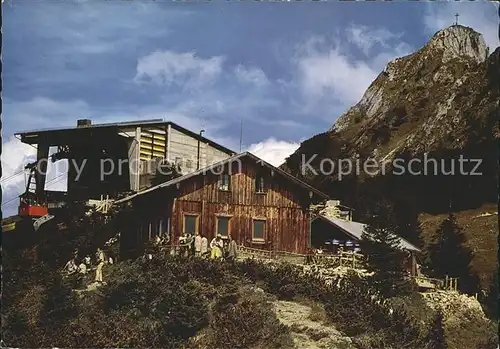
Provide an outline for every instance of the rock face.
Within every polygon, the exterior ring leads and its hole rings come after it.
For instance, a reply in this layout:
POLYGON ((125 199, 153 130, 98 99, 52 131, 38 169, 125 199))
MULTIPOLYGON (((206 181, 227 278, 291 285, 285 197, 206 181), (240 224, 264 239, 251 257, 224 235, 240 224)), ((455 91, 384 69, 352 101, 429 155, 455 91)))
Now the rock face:
POLYGON ((458 321, 465 313, 470 312, 475 313, 478 317, 486 318, 480 304, 475 298, 467 295, 449 291, 435 291, 437 292, 423 293, 424 298, 429 306, 433 309, 441 309, 446 317, 450 318, 454 317, 458 321))
MULTIPOLYGON (((378 155, 382 157, 396 150, 410 149, 416 152, 439 146, 441 141, 449 135, 456 134, 450 141, 454 147, 461 147, 466 139, 460 136, 467 127, 464 110, 460 110, 459 106, 469 107, 466 99, 471 97, 471 92, 479 92, 487 102, 488 107, 484 112, 491 112, 498 104, 498 95, 489 94, 485 91, 471 91, 482 86, 476 86, 496 77, 487 75, 487 64, 494 64, 495 54, 486 65, 488 49, 481 34, 474 31, 470 28, 456 25, 437 32, 425 46, 415 53, 392 61, 370 86, 359 103, 351 108, 337 120, 329 132, 345 132, 353 135, 351 139, 357 147, 366 147, 370 145, 378 145, 379 150, 378 155)), ((500 73, 497 60, 496 64, 497 74, 500 73)))
POLYGON ((498 85, 500 78, 499 47, 490 56, 482 35, 467 27, 454 25, 436 33, 425 46, 416 52, 390 62, 369 87, 359 102, 338 118, 334 125, 328 131, 302 143, 300 148, 288 158, 283 168, 298 176, 302 154, 317 154, 321 157, 338 158, 354 157, 356 153, 377 160, 391 160, 398 154, 416 155, 440 149, 463 149, 469 144, 485 140, 491 141, 500 138, 498 127, 498 115, 500 95, 498 85))
POLYGON ((488 49, 482 36, 470 28, 458 25, 455 25, 438 32, 431 40, 428 45, 428 49, 437 50, 442 50, 442 61, 445 63, 457 57, 467 57, 473 60, 477 63, 481 63, 485 61, 488 55, 488 49))
POLYGON ((484 347, 484 343, 480 342, 485 338, 478 338, 471 334, 475 331, 483 332, 489 326, 489 322, 485 316, 480 304, 475 298, 455 292, 438 291, 438 292, 427 293, 421 294, 424 298, 426 305, 433 310, 439 310, 443 313, 445 335, 448 337, 447 347, 451 349, 472 348, 477 348, 484 347))

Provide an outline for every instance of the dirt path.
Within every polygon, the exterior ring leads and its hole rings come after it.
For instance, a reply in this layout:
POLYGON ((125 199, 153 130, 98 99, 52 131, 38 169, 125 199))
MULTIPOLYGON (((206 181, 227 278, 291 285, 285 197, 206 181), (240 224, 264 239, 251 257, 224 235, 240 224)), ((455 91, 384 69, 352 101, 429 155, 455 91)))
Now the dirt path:
POLYGON ((295 344, 298 349, 321 349, 325 348, 334 349, 349 349, 354 347, 350 338, 346 337, 332 326, 324 323, 313 309, 309 306, 295 302, 285 301, 274 301, 275 311, 279 320, 290 328, 295 344))

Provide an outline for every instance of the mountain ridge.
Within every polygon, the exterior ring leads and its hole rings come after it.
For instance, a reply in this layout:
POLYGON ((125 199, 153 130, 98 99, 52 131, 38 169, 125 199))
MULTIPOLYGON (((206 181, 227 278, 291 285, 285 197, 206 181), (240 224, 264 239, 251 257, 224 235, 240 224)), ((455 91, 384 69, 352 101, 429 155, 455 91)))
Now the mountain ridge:
MULTIPOLYGON (((382 199, 392 203, 401 226, 407 227, 400 234, 412 243, 423 246, 436 232, 427 226, 423 226, 424 234, 418 229, 419 217, 426 214, 441 217, 451 212, 470 212, 483 206, 497 204, 498 169, 499 113, 500 47, 489 54, 480 34, 467 27, 453 26, 435 34, 424 47, 409 55, 392 61, 371 84, 359 102, 341 115, 331 128, 302 142, 298 150, 288 157, 282 168, 354 209, 354 220, 365 222, 375 204, 382 199), (340 159, 375 160, 378 164, 388 160, 390 169, 383 173, 351 172, 340 177, 340 159), (480 167, 474 170, 482 175, 470 175, 473 166, 470 162, 465 173, 459 172, 457 160, 461 157, 480 161, 480 167), (426 158, 435 160, 441 165, 439 173, 423 173, 426 158), (401 176, 390 171, 395 159, 405 160, 405 171, 401 176), (328 174, 321 171, 325 158, 338 166, 328 174), (411 167, 421 173, 417 175, 407 170, 411 167), (414 158, 422 161, 415 166, 411 162, 414 158), (443 171, 443 163, 447 171, 454 167, 450 174, 443 171)), ((474 251, 474 272, 483 280, 491 279, 491 267, 497 263, 497 245, 481 252, 474 251)), ((479 220, 474 220, 465 228, 475 234, 475 240, 492 241, 492 231, 483 229, 479 220)))
MULTIPOLYGON (((424 47, 409 55, 390 62, 369 87, 359 102, 338 118, 328 132, 344 132, 351 135, 355 146, 362 147, 370 143, 385 143, 388 136, 398 136, 405 139, 396 142, 380 155, 384 156, 392 151, 416 148, 416 153, 421 150, 428 150, 433 147, 422 147, 422 143, 432 145, 454 130, 458 133, 463 132, 466 126, 452 106, 465 96, 467 86, 477 84, 479 79, 484 79, 486 63, 490 58, 498 55, 489 56, 487 47, 481 35, 470 28, 461 26, 452 26, 436 33, 424 47), (370 130, 378 131, 380 139, 370 139, 370 130), (411 134, 410 139, 402 137, 411 134), (414 127, 404 127, 412 123, 414 127)), ((455 147, 463 146, 459 139, 455 147)))
MULTIPOLYGON (((482 36, 471 28, 455 25, 437 32, 421 49, 407 56, 392 60, 367 89, 360 101, 340 116, 330 129, 303 142, 297 151, 288 158, 283 167, 297 174, 296 154, 309 153, 311 140, 321 138, 325 145, 340 146, 343 157, 353 157, 358 154, 377 159, 388 159, 399 153, 415 155, 439 149, 462 149, 472 142, 496 139, 500 137, 497 120, 499 95, 498 86, 500 47, 490 54, 482 36), (339 144, 331 140, 335 138, 339 144)), ((328 149, 322 155, 329 155, 328 149)))

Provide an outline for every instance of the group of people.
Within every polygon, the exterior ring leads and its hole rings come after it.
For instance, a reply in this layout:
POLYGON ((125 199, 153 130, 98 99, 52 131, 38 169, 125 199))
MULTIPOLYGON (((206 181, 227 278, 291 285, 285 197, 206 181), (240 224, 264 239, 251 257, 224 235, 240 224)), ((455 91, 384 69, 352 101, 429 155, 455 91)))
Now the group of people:
POLYGON ((158 246, 164 245, 168 243, 169 242, 169 238, 168 235, 162 234, 158 235, 157 235, 155 239, 155 244, 158 246))
POLYGON ((210 254, 212 259, 219 258, 224 258, 228 260, 234 261, 237 257, 238 249, 236 241, 232 238, 231 234, 228 234, 226 242, 219 233, 218 235, 211 240, 210 245, 211 252, 210 254))
MULTIPOLYGON (((73 256, 66 264, 64 268, 68 275, 72 275, 77 273, 82 274, 87 274, 92 268, 92 260, 89 255, 85 256, 81 261, 79 265, 75 264, 78 256, 78 251, 75 251, 73 256)), ((102 270, 104 265, 108 263, 113 264, 113 258, 111 257, 106 258, 103 249, 98 248, 95 255, 96 261, 96 267, 95 282, 102 283, 103 281, 103 277, 102 270)))
POLYGON ((181 250, 181 254, 186 256, 191 255, 204 258, 220 259, 224 258, 228 260, 235 260, 237 257, 238 249, 236 241, 232 239, 231 234, 227 234, 227 239, 224 239, 221 234, 216 235, 209 243, 207 237, 198 232, 194 237, 186 233, 179 237, 179 243, 181 250))

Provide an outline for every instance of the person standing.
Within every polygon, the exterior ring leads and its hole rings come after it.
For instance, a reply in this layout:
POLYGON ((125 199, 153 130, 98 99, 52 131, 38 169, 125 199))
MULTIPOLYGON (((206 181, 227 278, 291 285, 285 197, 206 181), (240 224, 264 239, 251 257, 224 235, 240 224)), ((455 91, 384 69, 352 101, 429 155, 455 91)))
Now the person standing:
POLYGON ((219 234, 218 233, 217 240, 217 248, 218 246, 217 256, 218 258, 222 258, 224 255, 224 240, 223 240, 221 235, 219 234))
POLYGON ((237 258, 237 250, 238 250, 236 241, 233 239, 232 238, 231 234, 228 234, 229 243, 228 246, 228 252, 227 259, 230 261, 234 262, 237 258))
POLYGON ((98 262, 98 264, 96 270, 95 281, 101 283, 103 282, 103 279, 102 270, 105 263, 105 258, 104 253, 99 247, 97 250, 98 262))
POLYGON ((220 258, 222 257, 222 253, 223 243, 222 239, 220 235, 218 235, 211 241, 210 245, 211 251, 211 257, 212 259, 216 258, 220 258))
POLYGON ((185 247, 187 236, 188 235, 184 232, 180 237, 179 235, 179 253, 182 257, 185 253, 186 247, 185 247))
POLYGON ((206 257, 208 253, 208 239, 204 236, 202 236, 201 239, 201 256, 206 257))
POLYGON ((197 231, 194 243, 195 247, 195 256, 199 257, 201 256, 202 240, 201 234, 198 232, 197 231))
POLYGON ((211 256, 212 259, 216 257, 217 240, 217 237, 214 237, 211 241, 210 244, 211 254, 210 258, 211 256))

